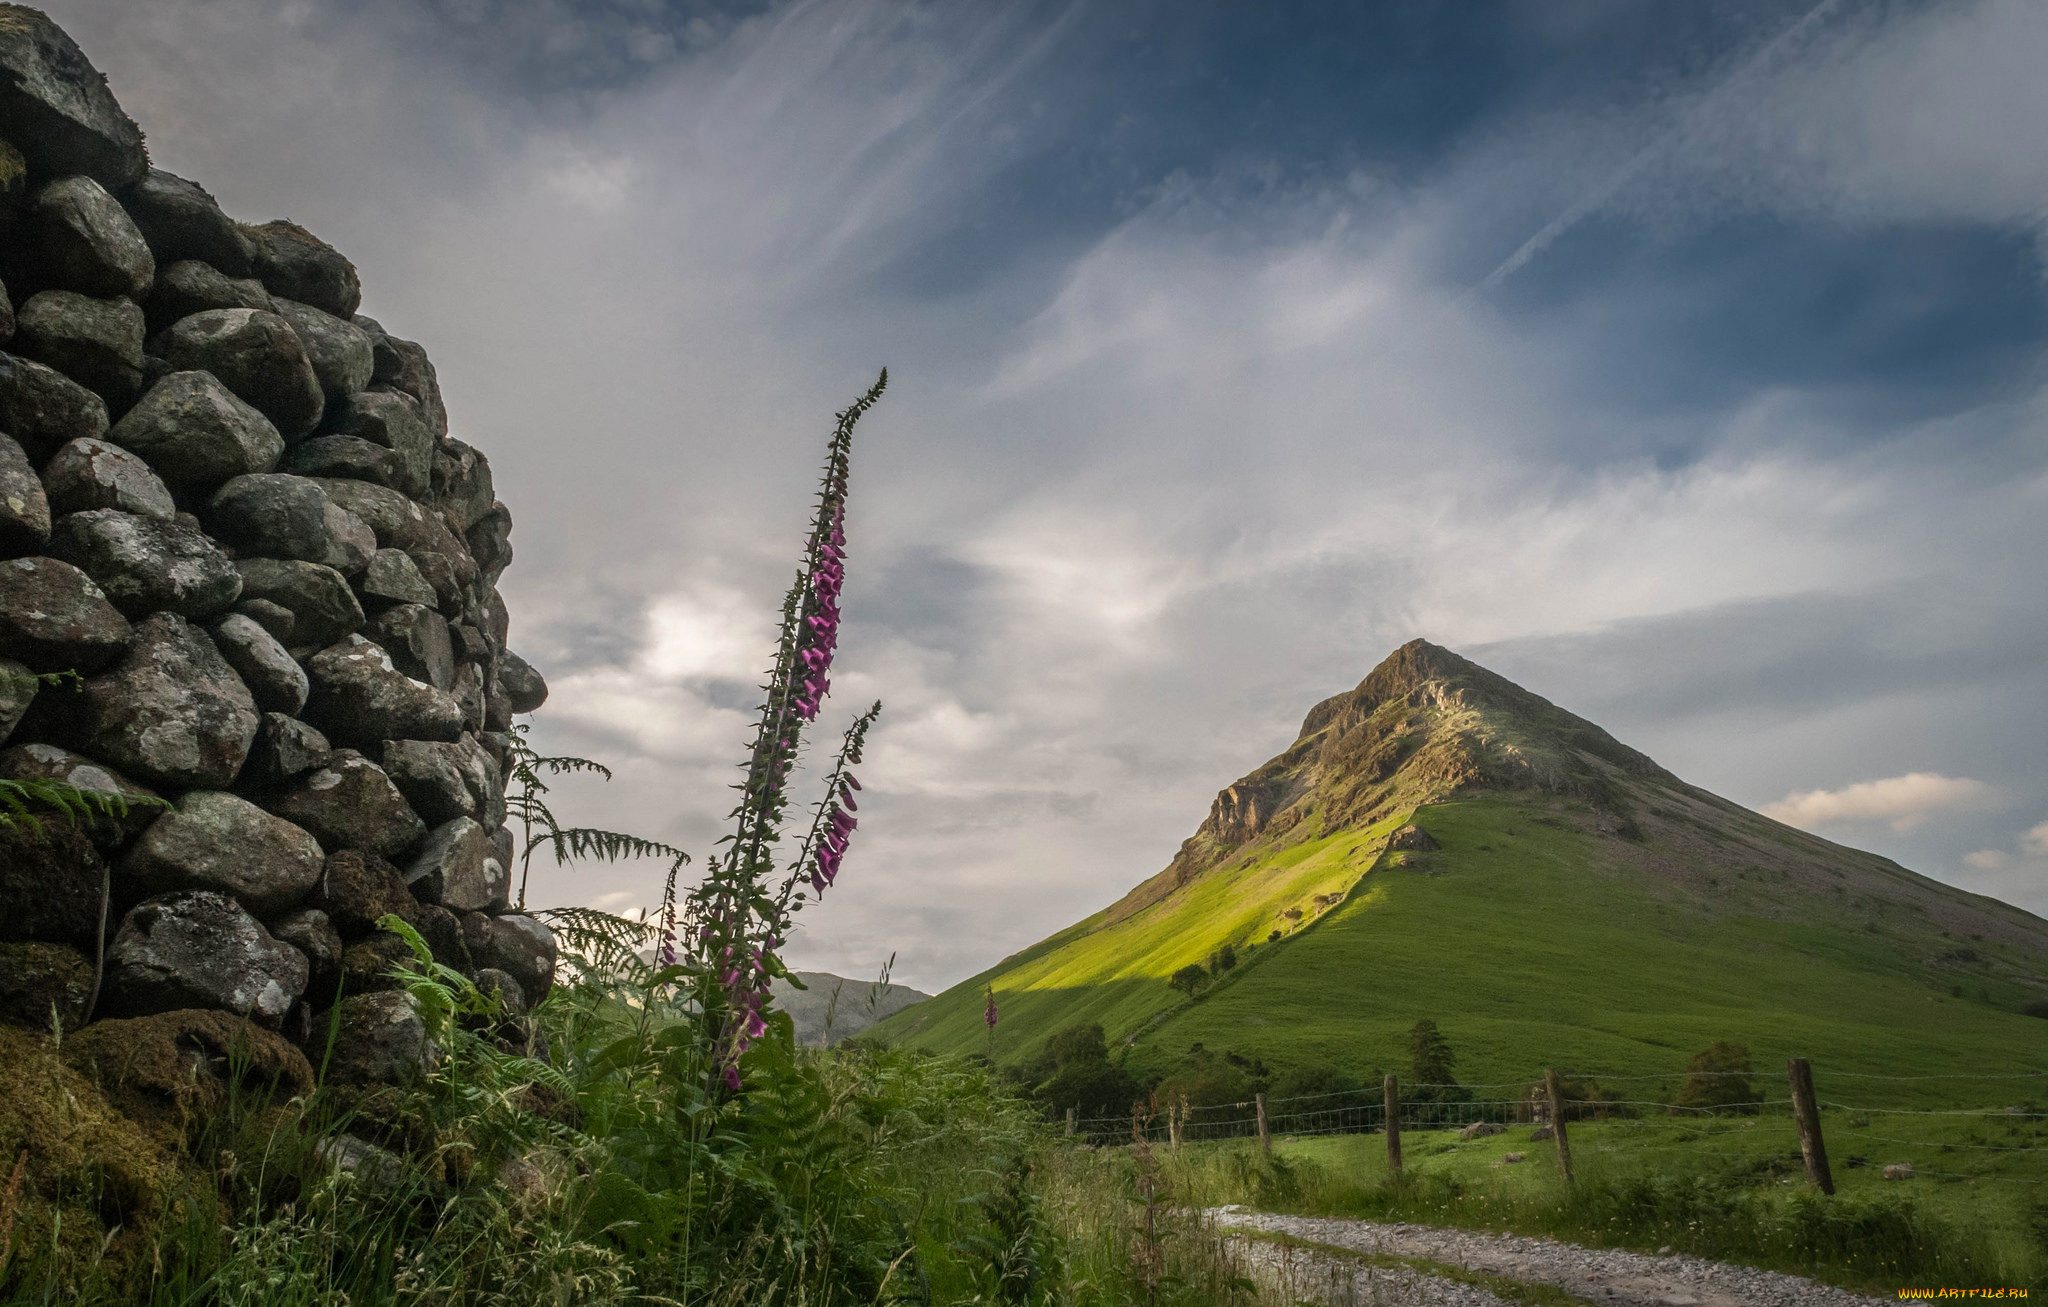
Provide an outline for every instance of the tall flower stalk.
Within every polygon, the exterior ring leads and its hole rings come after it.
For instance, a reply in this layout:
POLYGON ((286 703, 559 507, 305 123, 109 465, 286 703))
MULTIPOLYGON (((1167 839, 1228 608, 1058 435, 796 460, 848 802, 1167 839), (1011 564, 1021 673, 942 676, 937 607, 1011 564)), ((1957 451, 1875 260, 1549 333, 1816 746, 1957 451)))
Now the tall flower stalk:
POLYGON ((808 882, 813 899, 832 883, 856 823, 853 795, 860 789, 848 768, 858 763, 865 736, 881 710, 878 702, 849 727, 801 848, 777 890, 775 856, 788 808, 787 786, 808 726, 815 721, 830 690, 830 674, 836 650, 846 555, 845 515, 853 429, 863 414, 879 400, 887 384, 886 368, 863 396, 836 415, 802 565, 783 603, 780 637, 736 807, 730 815, 735 825, 705 878, 691 894, 684 922, 697 961, 699 1010, 714 1041, 713 1069, 727 1092, 740 1088, 739 1057, 764 1031, 770 981, 787 973, 778 955, 788 936, 792 915, 805 899, 798 886, 808 882))

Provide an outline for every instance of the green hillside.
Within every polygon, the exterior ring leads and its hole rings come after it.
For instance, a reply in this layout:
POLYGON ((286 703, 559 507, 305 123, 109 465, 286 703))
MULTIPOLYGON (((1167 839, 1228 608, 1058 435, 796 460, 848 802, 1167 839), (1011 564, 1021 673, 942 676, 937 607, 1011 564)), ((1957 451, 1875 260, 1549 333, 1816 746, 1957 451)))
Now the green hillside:
POLYGON ((1673 1072, 1715 1039, 1747 1043, 1763 1067, 1796 1052, 1834 1069, 1893 1072, 2013 1071, 2048 1064, 2048 1023, 2020 1010, 2048 996, 2048 921, 1785 826, 1687 784, 1594 726, 1451 652, 1418 640, 1397 651, 1356 689, 1315 706, 1289 750, 1220 793, 1206 819, 1169 866, 1113 906, 876 1027, 882 1039, 944 1051, 987 1051, 982 998, 992 984, 1002 1013, 993 1046, 1004 1064, 1031 1057, 1049 1034, 1079 1021, 1099 1021, 1135 1070, 1162 1069, 1197 1045, 1259 1058, 1272 1067, 1326 1066, 1359 1076, 1403 1067, 1406 1033, 1419 1018, 1438 1020, 1458 1053, 1461 1080, 1511 1082, 1547 1064, 1615 1074, 1673 1072), (1228 943, 1240 962, 1191 1001, 1166 982, 1228 943))

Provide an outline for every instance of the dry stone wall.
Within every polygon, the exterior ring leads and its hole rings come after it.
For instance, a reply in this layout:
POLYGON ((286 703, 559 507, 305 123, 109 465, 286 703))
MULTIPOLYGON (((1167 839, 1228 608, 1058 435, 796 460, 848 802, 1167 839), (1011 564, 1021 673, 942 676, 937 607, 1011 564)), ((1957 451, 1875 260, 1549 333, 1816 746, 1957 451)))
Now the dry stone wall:
POLYGON ((0 1018, 37 1027, 201 1009, 229 1011, 305 1044, 340 1029, 329 1072, 347 1080, 406 1081, 433 1053, 390 969, 411 955, 377 920, 391 913, 411 923, 443 959, 522 1009, 549 989, 556 952, 547 928, 507 904, 513 840, 504 823, 508 727, 547 697, 543 678, 506 647, 508 615, 496 584, 511 561, 510 522, 484 454, 455 438, 426 351, 361 314, 358 269, 294 222, 238 223, 198 184, 151 167, 141 133, 72 39, 39 11, 0 3, 0 682, 0 774, 168 802, 89 829, 0 830, 0 1018), (58 671, 79 674, 76 687, 38 683, 58 671))

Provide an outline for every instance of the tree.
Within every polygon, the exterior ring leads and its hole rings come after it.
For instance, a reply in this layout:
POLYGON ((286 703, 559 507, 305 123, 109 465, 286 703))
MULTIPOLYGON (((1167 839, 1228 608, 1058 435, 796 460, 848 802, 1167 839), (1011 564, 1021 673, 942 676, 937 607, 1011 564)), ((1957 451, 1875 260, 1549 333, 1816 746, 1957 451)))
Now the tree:
POLYGON ((1763 1098, 1749 1079, 1753 1071, 1750 1054, 1746 1046, 1727 1041, 1718 1041, 1690 1058, 1687 1076, 1677 1096, 1676 1105, 1694 1111, 1718 1111, 1753 1112, 1759 1110, 1763 1098))
POLYGON ((1209 960, 1209 970, 1212 976, 1219 977, 1236 966, 1237 958, 1233 946, 1226 943, 1212 953, 1209 960))
POLYGON ((1170 978, 1168 984, 1174 989, 1184 993, 1191 998, 1209 982, 1210 972, 1199 964, 1189 964, 1176 971, 1170 978))
POLYGON ((1410 1074, 1412 1082, 1417 1085, 1454 1085, 1455 1055, 1447 1039, 1433 1020, 1423 1019, 1416 1023, 1409 1034, 1410 1074))

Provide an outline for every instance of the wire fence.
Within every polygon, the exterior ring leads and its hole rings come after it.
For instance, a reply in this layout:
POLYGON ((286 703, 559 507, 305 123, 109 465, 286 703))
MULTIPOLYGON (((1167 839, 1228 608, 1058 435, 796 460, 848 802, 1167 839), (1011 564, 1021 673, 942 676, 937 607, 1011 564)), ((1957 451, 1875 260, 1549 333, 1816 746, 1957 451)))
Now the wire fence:
POLYGON ((1650 1154, 1697 1152, 1702 1143, 1723 1137, 1740 1120, 1790 1127, 1773 1135, 1765 1150, 1798 1158, 1809 1131, 1820 1159, 1817 1176, 1827 1174, 1826 1135, 1832 1134, 1847 1168, 1878 1165, 1863 1154, 1887 1149, 1886 1172, 1973 1181, 1988 1174, 1940 1169, 1945 1155, 1956 1154, 1999 1170, 1996 1179, 2048 1185, 2048 1071, 1893 1075, 1866 1072, 1808 1073, 1798 1063, 1785 1082, 1746 1071, 1611 1075, 1572 1074, 1555 1083, 1547 1076, 1486 1084, 1397 1083, 1277 1097, 1255 1094, 1239 1102, 1192 1103, 1172 1093, 1152 1095, 1122 1115, 1067 1115, 1068 1135, 1093 1144, 1143 1141, 1171 1146, 1236 1139, 1287 1139, 1386 1132, 1390 1108, 1400 1132, 1459 1131, 1470 1137, 1498 1134, 1515 1125, 1531 1126, 1536 1140, 1551 1132, 1560 1114, 1567 1125, 1605 1121, 1613 1127, 1587 1141, 1593 1153, 1650 1154), (1978 1105, 1928 1108, 1856 1100, 1881 1098, 1886 1084, 1918 1094, 1949 1086, 1978 1105), (1614 1087, 1653 1084, 1684 1086, 1672 1099, 1614 1087), (1804 1123, 1799 1100, 1801 1073, 1812 1105, 1804 1123), (1837 1098, 1813 1091, 1813 1078, 1836 1087, 1837 1098), (1913 1137, 1915 1120, 1943 1137, 1913 1137), (2010 1086, 2003 1102, 1981 1103, 2003 1086, 2010 1086))

